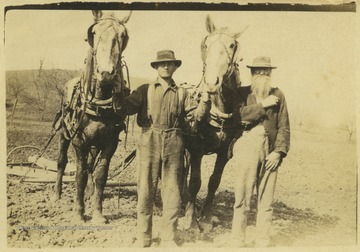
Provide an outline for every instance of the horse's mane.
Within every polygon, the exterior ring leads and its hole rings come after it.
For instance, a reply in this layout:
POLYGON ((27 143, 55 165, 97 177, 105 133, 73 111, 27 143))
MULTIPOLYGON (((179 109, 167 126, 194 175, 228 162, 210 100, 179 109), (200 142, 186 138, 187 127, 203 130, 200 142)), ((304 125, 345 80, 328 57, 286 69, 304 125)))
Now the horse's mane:
POLYGON ((221 33, 226 34, 231 37, 235 37, 235 33, 231 32, 230 32, 228 27, 222 27, 218 28, 215 32, 216 33, 221 33))

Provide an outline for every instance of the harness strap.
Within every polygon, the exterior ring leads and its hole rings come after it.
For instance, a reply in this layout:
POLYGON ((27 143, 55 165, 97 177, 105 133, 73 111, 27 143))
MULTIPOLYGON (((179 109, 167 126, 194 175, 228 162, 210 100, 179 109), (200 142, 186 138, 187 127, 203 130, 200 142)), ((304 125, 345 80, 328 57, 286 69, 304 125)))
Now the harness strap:
POLYGON ((178 87, 177 89, 178 99, 177 110, 176 119, 173 127, 178 127, 179 122, 182 111, 183 106, 185 102, 186 94, 185 89, 181 87, 178 87))
POLYGON ((228 119, 232 117, 234 115, 231 113, 227 113, 221 112, 213 103, 210 110, 210 114, 218 118, 224 119, 228 119))
POLYGON ((85 113, 95 116, 102 116, 107 114, 108 115, 112 115, 113 113, 113 106, 111 105, 97 105, 89 103, 85 103, 85 113))

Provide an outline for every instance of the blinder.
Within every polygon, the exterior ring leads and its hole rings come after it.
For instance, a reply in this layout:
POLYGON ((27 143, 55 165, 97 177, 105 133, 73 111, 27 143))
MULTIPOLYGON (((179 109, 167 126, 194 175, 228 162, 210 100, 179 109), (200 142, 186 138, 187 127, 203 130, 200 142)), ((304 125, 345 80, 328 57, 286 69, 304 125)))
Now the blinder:
POLYGON ((126 34, 125 32, 123 39, 122 50, 126 50, 124 49, 126 48, 128 43, 129 37, 127 33, 126 28, 125 30, 126 34))
MULTIPOLYGON (((231 55, 224 44, 224 47, 229 59, 228 68, 228 69, 225 75, 229 74, 233 69, 233 66, 237 67, 237 63, 235 60, 236 55, 238 50, 239 43, 235 40, 234 41, 234 46, 230 48, 234 49, 233 50, 233 52, 231 55)), ((205 64, 207 53, 207 51, 206 42, 209 36, 206 36, 201 43, 201 58, 204 64, 204 68, 205 66, 205 64)), ((204 73, 205 69, 203 71, 204 73)))
MULTIPOLYGON (((94 40, 93 27, 99 22, 97 22, 93 24, 88 28, 87 35, 87 41, 92 48, 94 48, 94 40)), ((122 37, 123 41, 123 49, 122 49, 123 51, 126 47, 129 39, 126 28, 125 30, 125 33, 123 39, 122 37)))
POLYGON ((92 48, 94 47, 94 35, 92 29, 93 31, 93 27, 98 23, 95 23, 89 27, 87 33, 87 41, 92 48))

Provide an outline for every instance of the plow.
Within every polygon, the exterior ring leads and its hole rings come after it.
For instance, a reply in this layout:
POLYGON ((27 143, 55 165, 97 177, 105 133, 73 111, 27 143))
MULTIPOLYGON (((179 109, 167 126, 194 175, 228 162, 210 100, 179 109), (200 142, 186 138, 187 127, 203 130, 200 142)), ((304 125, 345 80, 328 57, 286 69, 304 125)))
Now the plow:
MULTIPOLYGON (((48 158, 38 147, 30 145, 25 145, 14 148, 7 154, 7 167, 6 174, 16 178, 23 183, 55 183, 57 174, 57 162, 48 158)), ((108 177, 106 185, 107 187, 128 186, 136 186, 136 182, 132 181, 121 182, 118 178, 121 174, 132 162, 136 156, 136 150, 133 150, 129 155, 124 158, 108 177)), ((75 183, 76 165, 68 162, 66 171, 64 172, 63 183, 67 184, 70 183, 75 183)))

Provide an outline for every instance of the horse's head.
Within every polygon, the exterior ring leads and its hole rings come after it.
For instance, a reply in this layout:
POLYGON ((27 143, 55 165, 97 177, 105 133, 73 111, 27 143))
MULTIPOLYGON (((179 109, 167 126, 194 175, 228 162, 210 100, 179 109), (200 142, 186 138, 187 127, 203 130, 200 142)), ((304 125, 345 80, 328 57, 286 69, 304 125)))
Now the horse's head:
POLYGON ((206 21, 206 28, 209 33, 204 39, 201 44, 201 50, 203 65, 203 80, 209 91, 210 92, 214 92, 223 84, 225 79, 230 77, 233 74, 237 67, 237 63, 239 60, 239 56, 240 46, 236 39, 242 34, 244 30, 238 33, 234 34, 229 33, 227 28, 223 28, 217 29, 209 16, 207 16, 206 21))
POLYGON ((121 71, 121 55, 126 47, 129 38, 127 30, 124 24, 130 19, 131 12, 123 18, 119 19, 112 13, 106 15, 101 11, 92 11, 95 18, 95 23, 89 27, 87 40, 92 49, 92 53, 93 73, 98 82, 108 82, 114 79, 118 71, 121 71))

